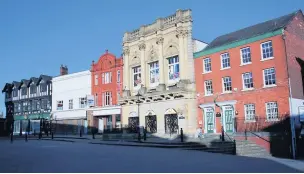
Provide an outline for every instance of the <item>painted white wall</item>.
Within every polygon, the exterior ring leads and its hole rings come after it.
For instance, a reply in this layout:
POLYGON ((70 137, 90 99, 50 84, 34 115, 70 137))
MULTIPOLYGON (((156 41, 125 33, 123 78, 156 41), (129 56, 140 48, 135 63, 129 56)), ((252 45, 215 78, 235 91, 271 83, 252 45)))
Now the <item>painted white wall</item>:
POLYGON ((208 44, 205 43, 201 41, 195 39, 194 38, 192 42, 193 46, 193 53, 201 51, 206 47, 207 47, 208 44))
POLYGON ((53 118, 58 120, 61 119, 74 119, 85 118, 86 116, 86 108, 80 108, 79 98, 84 97, 88 96, 86 95, 91 95, 91 72, 88 70, 84 71, 71 74, 55 77, 52 80, 52 110, 53 118), (59 101, 62 100, 63 102, 63 110, 57 110, 57 101, 59 101), (69 109, 69 100, 72 99, 73 101, 73 109, 69 109))
POLYGON ((304 122, 304 112, 303 114, 304 106, 304 100, 302 99, 291 98, 291 116, 296 118, 296 122, 295 123, 298 128, 300 125, 300 120, 301 118, 304 122))

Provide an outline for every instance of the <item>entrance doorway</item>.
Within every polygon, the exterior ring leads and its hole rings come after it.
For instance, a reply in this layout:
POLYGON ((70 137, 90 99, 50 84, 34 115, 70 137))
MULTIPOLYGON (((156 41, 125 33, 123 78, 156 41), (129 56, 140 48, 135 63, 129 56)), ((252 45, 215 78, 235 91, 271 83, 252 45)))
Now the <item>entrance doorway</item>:
POLYGON ((139 117, 129 117, 128 120, 128 125, 131 132, 137 132, 137 128, 139 127, 139 117))
POLYGON ((174 133, 173 134, 179 133, 178 132, 178 115, 176 114, 166 114, 165 117, 165 133, 170 134, 174 133))
POLYGON ((214 133, 214 111, 211 109, 206 109, 205 116, 207 131, 207 133, 214 133))
POLYGON ((103 119, 97 119, 99 120, 98 123, 98 133, 103 133, 104 127, 104 123, 103 119))
POLYGON ((232 127, 234 127, 233 124, 234 126, 233 121, 233 107, 231 106, 226 106, 224 109, 224 125, 225 125, 224 127, 226 132, 233 132, 234 128, 232 127))
POLYGON ((156 115, 152 115, 150 116, 146 116, 145 119, 145 124, 147 132, 152 133, 156 133, 157 131, 157 119, 156 115))

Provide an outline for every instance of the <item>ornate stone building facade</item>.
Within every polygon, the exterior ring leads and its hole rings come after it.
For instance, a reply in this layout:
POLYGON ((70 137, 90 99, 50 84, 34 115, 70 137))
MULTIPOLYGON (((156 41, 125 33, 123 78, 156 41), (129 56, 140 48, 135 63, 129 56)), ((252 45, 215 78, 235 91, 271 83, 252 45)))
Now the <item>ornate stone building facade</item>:
POLYGON ((123 72, 124 76, 123 83, 123 97, 118 100, 122 107, 122 124, 132 126, 135 130, 138 125, 146 127, 148 132, 155 133, 178 133, 181 127, 185 132, 190 133, 196 131, 196 119, 197 111, 194 75, 194 68, 193 53, 194 49, 199 50, 204 48, 206 44, 192 39, 192 23, 191 10, 177 10, 176 13, 165 18, 159 18, 152 24, 143 26, 138 29, 131 32, 125 32, 123 40, 123 59, 124 63, 123 72))

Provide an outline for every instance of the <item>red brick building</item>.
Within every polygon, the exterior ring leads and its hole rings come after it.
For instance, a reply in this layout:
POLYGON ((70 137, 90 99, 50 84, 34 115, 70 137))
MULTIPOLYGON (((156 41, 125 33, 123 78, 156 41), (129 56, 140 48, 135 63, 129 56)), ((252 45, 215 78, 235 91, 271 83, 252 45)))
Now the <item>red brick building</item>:
POLYGON ((296 117, 297 126, 299 126, 299 117, 304 109, 303 81, 304 69, 304 19, 302 11, 297 12, 268 21, 243 29, 221 36, 212 41, 203 51, 194 54, 195 62, 196 85, 198 104, 198 127, 202 127, 204 133, 220 133, 222 125, 226 132, 234 132, 243 129, 246 125, 263 119, 263 126, 267 126, 276 122, 282 118, 290 115, 296 117))
POLYGON ((91 116, 93 121, 90 125, 96 127, 101 132, 106 129, 108 130, 116 127, 120 127, 121 115, 121 108, 118 104, 118 98, 122 93, 123 71, 123 63, 122 58, 118 58, 114 55, 106 51, 106 53, 102 55, 96 63, 93 61, 91 66, 92 82, 92 94, 94 97, 95 107, 90 108, 89 112, 91 116))

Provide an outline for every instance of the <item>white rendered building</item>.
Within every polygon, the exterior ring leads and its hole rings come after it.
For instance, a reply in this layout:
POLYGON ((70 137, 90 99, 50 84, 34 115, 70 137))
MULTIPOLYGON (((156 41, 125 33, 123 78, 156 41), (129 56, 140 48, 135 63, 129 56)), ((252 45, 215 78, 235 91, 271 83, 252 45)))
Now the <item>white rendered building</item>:
MULTIPOLYGON (((67 67, 61 67, 61 75, 52 79, 53 90, 52 97, 52 114, 53 122, 57 125, 69 125, 72 130, 72 126, 79 133, 81 126, 84 126, 83 132, 86 133, 87 131, 86 111, 89 106, 88 105, 87 99, 91 94, 91 72, 88 70, 71 74, 67 74, 67 67)), ((65 127, 62 129, 69 129, 65 127)), ((59 130, 62 131, 66 130, 59 130)))

